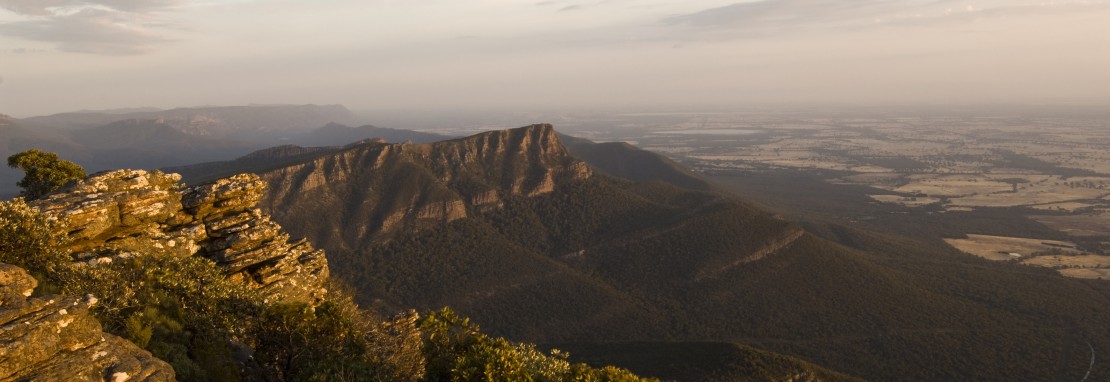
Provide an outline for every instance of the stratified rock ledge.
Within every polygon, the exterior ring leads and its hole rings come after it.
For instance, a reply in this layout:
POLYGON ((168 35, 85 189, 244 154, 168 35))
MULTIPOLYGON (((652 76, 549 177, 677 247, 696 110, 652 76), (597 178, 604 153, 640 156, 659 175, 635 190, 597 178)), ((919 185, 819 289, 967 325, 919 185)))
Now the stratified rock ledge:
POLYGON ((154 357, 150 353, 123 339, 103 332, 99 323, 88 311, 97 302, 91 295, 83 298, 56 296, 30 297, 38 282, 24 270, 10 264, 0 264, 0 381, 110 381, 114 382, 135 381, 158 382, 175 380, 175 373, 170 365, 154 357))
POLYGON ((78 262, 93 266, 136 255, 173 256, 201 256, 211 260, 224 269, 229 277, 261 290, 269 301, 300 301, 312 303, 319 301, 326 292, 323 286, 329 274, 325 254, 304 240, 294 240, 255 206, 265 193, 267 184, 254 175, 243 174, 192 187, 184 187, 179 184, 180 176, 156 171, 132 170, 116 170, 97 174, 71 184, 31 204, 50 219, 60 221, 66 248, 78 262))

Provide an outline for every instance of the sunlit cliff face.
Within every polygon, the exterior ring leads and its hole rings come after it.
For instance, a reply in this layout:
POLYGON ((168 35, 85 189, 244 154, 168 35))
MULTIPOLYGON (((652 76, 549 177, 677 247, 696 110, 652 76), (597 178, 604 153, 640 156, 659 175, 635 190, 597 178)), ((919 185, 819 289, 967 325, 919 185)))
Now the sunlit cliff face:
POLYGON ((255 1, 1 0, 0 11, 0 105, 5 113, 23 116, 86 108, 264 103, 343 103, 354 108, 500 107, 559 107, 811 102, 887 103, 1107 102, 1110 59, 1110 1, 887 1, 771 0, 743 2, 711 0, 676 2, 652 1, 371 1, 336 0, 325 2, 255 1))

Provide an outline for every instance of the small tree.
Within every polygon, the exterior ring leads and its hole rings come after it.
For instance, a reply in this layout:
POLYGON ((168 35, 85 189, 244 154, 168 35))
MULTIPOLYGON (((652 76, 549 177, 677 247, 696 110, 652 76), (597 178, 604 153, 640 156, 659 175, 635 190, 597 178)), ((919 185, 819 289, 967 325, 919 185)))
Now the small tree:
POLYGON ((60 159, 57 154, 36 149, 30 149, 7 157, 8 165, 13 168, 19 168, 25 172, 25 177, 16 184, 23 189, 21 195, 28 199, 37 199, 57 189, 72 180, 81 179, 86 176, 84 169, 75 163, 60 159))
POLYGON ((71 257, 60 249, 61 239, 56 235, 54 224, 20 198, 7 201, 0 201, 0 262, 15 265, 26 269, 41 282, 49 284, 53 282, 59 268, 69 263, 71 257))

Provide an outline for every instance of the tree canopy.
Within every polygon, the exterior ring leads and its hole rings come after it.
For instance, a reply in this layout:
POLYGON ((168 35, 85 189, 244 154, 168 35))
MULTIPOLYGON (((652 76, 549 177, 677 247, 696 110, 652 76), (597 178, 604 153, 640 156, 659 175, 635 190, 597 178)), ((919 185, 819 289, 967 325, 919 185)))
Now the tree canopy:
POLYGON ((86 174, 82 167, 72 162, 60 159, 57 154, 36 149, 31 149, 12 155, 7 158, 8 165, 13 168, 19 168, 25 172, 25 177, 16 184, 22 188, 21 195, 29 199, 36 199, 53 191, 72 180, 84 178, 86 174))

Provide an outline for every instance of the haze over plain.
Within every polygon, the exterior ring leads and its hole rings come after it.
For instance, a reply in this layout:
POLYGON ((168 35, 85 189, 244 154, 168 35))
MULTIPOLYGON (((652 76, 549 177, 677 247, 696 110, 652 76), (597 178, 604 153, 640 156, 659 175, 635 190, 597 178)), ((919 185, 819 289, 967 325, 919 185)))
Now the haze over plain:
POLYGON ((814 103, 883 104, 960 104, 1027 103, 1103 104, 1110 101, 1110 15, 1110 2, 1093 0, 1033 1, 810 0, 588 1, 378 1, 48 0, 0 0, 0 111, 20 117, 74 110, 145 106, 163 107, 265 103, 341 103, 357 110, 388 109, 452 109, 722 107, 749 104, 814 103))

